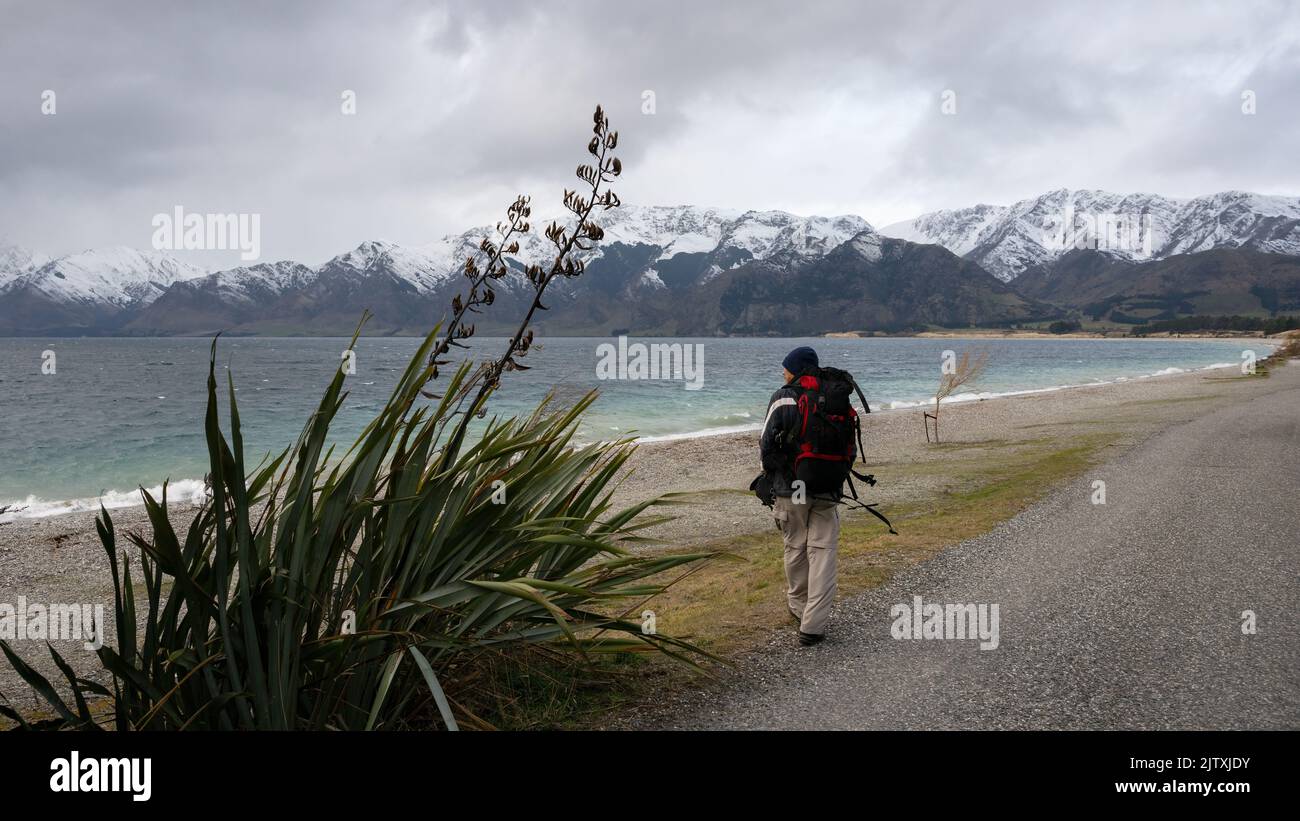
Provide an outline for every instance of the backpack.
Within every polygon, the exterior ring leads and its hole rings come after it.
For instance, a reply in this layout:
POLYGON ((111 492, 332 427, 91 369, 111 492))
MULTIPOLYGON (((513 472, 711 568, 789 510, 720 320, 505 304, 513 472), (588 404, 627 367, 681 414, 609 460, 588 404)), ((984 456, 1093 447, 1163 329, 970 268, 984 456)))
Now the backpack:
POLYGON ((851 374, 837 368, 812 368, 797 377, 792 384, 800 391, 797 401, 799 425, 792 438, 795 450, 793 468, 795 480, 803 482, 804 489, 810 495, 830 496, 839 501, 845 499, 844 488, 846 483, 854 503, 883 521, 892 533, 896 532, 886 517, 875 509, 875 504, 865 504, 860 501, 852 481, 855 476, 870 486, 875 484, 874 475, 855 472, 852 465, 859 454, 863 454, 859 415, 850 400, 855 392, 861 401, 864 412, 870 413, 869 406, 851 374))

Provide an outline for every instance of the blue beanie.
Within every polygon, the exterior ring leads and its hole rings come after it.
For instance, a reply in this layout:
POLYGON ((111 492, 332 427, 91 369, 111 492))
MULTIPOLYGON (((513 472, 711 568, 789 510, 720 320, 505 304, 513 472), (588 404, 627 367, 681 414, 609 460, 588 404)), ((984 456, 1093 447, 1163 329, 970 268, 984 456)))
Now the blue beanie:
POLYGON ((816 368, 819 364, 818 356, 815 350, 810 347, 804 346, 793 349, 784 359, 782 363, 784 368, 793 374, 798 375, 810 368, 816 368))

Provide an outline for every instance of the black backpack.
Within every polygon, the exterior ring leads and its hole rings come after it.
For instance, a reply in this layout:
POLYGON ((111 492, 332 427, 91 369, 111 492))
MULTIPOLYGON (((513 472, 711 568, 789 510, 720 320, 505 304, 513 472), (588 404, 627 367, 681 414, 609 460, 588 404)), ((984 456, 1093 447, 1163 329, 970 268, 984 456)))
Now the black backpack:
POLYGON ((858 413, 851 403, 851 397, 856 393, 862 403, 863 411, 870 414, 869 406, 851 374, 837 368, 815 368, 805 371, 791 383, 800 391, 797 401, 799 424, 790 440, 794 450, 793 468, 795 480, 801 481, 808 495, 831 496, 837 500, 845 499, 844 488, 847 483, 853 502, 882 520, 892 533, 896 533, 888 519, 875 508, 875 504, 864 504, 858 498, 852 479, 856 477, 870 486, 875 484, 874 475, 854 472, 853 465, 860 452, 865 462, 861 441, 861 427, 858 413))

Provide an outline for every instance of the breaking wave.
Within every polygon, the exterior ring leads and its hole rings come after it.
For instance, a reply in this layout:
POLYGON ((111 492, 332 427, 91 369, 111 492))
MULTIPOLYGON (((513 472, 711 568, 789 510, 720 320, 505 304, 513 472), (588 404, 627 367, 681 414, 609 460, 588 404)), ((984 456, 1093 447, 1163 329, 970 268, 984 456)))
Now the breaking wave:
MULTIPOLYGON (((138 506, 144 503, 140 488, 130 491, 108 490, 101 496, 64 500, 46 500, 32 495, 25 499, 0 504, 0 508, 8 507, 7 511, 0 515, 0 523, 23 519, 38 519, 74 513, 99 510, 101 506, 110 510, 138 506)), ((168 503, 199 504, 206 498, 205 482, 200 479, 185 479, 168 482, 167 487, 168 503)), ((146 489, 150 495, 160 500, 163 491, 162 484, 146 489)))

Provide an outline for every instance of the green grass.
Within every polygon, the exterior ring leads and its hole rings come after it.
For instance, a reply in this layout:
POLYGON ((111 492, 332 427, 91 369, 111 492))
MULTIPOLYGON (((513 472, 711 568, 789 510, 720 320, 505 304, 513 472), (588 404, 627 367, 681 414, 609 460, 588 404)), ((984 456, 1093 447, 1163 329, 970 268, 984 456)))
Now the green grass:
MULTIPOLYGON (((919 475, 942 471, 951 478, 950 487, 904 505, 891 505, 887 511, 900 533, 891 537, 874 518, 857 513, 843 517, 839 554, 839 596, 850 596, 883 584, 897 572, 927 560, 951 545, 982 535, 1026 508, 1059 484, 1079 476, 1100 461, 1121 436, 1115 431, 1076 436, 1009 443, 993 457, 977 443, 954 443, 937 447, 952 456, 940 464, 914 463, 879 469, 882 476, 895 479, 908 474, 919 475)), ((782 541, 775 527, 761 533, 717 539, 697 548, 732 556, 732 561, 716 561, 672 577, 673 584, 645 606, 655 611, 659 628, 728 660, 766 640, 774 631, 789 628, 785 604, 782 541)), ((564 710, 549 709, 555 703, 547 701, 542 710, 554 723, 534 713, 519 726, 600 727, 610 715, 655 698, 666 689, 699 686, 699 676, 647 658, 600 670, 609 685, 587 693, 580 688, 565 691, 564 710)))

